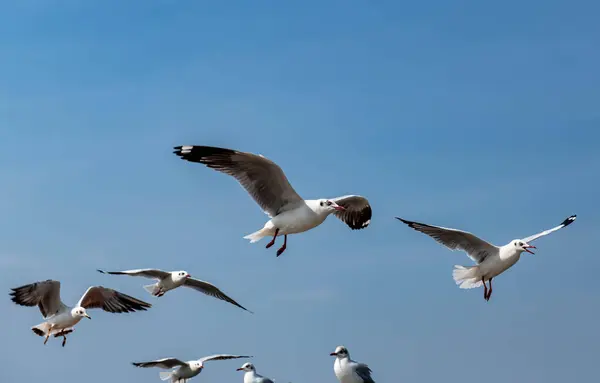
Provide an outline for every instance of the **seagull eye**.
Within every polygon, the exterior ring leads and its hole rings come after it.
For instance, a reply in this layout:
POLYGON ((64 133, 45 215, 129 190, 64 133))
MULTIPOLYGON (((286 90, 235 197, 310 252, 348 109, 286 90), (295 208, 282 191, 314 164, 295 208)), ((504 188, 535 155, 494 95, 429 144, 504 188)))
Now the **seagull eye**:
POLYGON ((320 205, 321 206, 323 206, 323 202, 321 200, 320 205))
POLYGON ((519 246, 523 246, 523 243, 521 242, 520 241, 519 246))
POLYGON ((327 205, 329 206, 333 204, 332 203, 331 201, 327 201, 327 205))

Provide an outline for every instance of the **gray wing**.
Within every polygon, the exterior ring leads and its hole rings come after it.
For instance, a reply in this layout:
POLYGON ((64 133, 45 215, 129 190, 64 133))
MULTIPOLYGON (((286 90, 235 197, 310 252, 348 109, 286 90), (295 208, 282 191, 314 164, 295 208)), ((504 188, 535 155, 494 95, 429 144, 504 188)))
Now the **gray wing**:
POLYGON ((234 305, 247 311, 251 312, 244 307, 228 296, 215 286, 207 282, 192 278, 187 278, 185 281, 184 286, 192 288, 205 294, 216 298, 230 303, 234 305))
POLYGON ((176 358, 164 358, 158 360, 146 362, 134 362, 132 363, 134 366, 143 368, 156 367, 166 369, 170 369, 179 366, 184 366, 188 364, 176 358))
POLYGON ((120 271, 106 271, 99 269, 96 270, 99 272, 105 274, 118 275, 122 275, 137 276, 154 279, 163 279, 171 274, 170 273, 157 269, 140 269, 120 271))
POLYGON ((551 233, 567 226, 575 221, 576 217, 576 215, 572 215, 566 219, 559 225, 551 229, 546 230, 540 233, 530 236, 521 240, 528 243, 533 241, 543 236, 545 236, 551 233))
POLYGON ((460 250, 465 251, 470 258, 479 264, 484 261, 486 257, 499 251, 499 248, 477 237, 469 232, 409 221, 396 217, 399 220, 406 224, 413 229, 428 235, 441 244, 452 250, 460 250))
POLYGON ((32 307, 37 305, 44 318, 46 318, 56 314, 66 308, 66 305, 60 300, 60 281, 47 280, 45 281, 41 281, 11 289, 12 301, 19 305, 32 307))
POLYGON ((357 363, 356 366, 355 371, 358 376, 362 379, 363 383, 375 383, 371 376, 371 370, 368 366, 368 365, 360 363, 357 363))
POLYGON ((204 146, 176 146, 174 153, 183 159, 192 162, 202 163, 208 167, 234 177, 270 217, 274 217, 284 211, 290 210, 304 202, 291 185, 281 168, 274 162, 262 156, 244 152, 223 148, 204 146))
POLYGON ((346 209, 345 211, 338 211, 334 212, 335 216, 347 224, 350 228, 354 230, 366 228, 370 223, 372 215, 372 210, 368 200, 362 196, 354 195, 348 195, 346 196, 338 197, 331 200, 346 209))
POLYGON ((226 360, 231 359, 248 358, 252 358, 252 356, 241 355, 223 354, 214 354, 216 355, 207 356, 199 359, 200 362, 204 362, 214 360, 226 360))
POLYGON ((270 378, 262 376, 258 381, 261 383, 275 383, 270 378))
POLYGON ((88 309, 95 308, 100 308, 107 312, 114 313, 121 313, 139 311, 145 311, 152 306, 150 304, 112 289, 106 288, 102 286, 92 286, 86 291, 78 302, 78 306, 88 309))

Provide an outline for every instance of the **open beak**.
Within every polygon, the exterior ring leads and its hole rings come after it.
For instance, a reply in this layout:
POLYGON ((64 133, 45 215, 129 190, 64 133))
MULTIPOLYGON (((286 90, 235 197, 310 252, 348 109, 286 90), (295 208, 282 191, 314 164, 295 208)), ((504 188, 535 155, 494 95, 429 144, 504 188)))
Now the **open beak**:
POLYGON ((91 320, 92 318, 87 314, 85 314, 85 317, 91 320))
POLYGON ((333 352, 329 354, 331 355, 329 356, 337 356, 337 353, 333 352))
POLYGON ((347 209, 342 206, 338 205, 337 205, 333 207, 335 208, 334 209, 337 211, 344 211, 347 209))
POLYGON ((186 275, 186 278, 191 278, 191 275, 187 274, 189 275, 186 275))
POLYGON ((535 253, 529 250, 531 248, 536 249, 536 247, 531 245, 527 245, 529 246, 525 246, 523 247, 528 253, 535 254, 535 253))

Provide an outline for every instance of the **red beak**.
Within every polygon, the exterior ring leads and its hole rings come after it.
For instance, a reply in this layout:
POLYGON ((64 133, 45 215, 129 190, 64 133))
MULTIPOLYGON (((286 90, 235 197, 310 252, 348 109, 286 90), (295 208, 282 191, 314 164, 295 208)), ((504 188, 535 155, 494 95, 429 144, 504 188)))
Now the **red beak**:
POLYGON ((241 371, 244 369, 242 368, 237 368, 236 371, 241 371))
POLYGON ((530 246, 526 246, 524 247, 525 251, 529 252, 527 253, 536 254, 528 249, 530 248, 536 249, 536 247, 531 245, 530 246))
POLYGON ((191 275, 188 274, 186 277, 187 278, 191 278, 191 275))
POLYGON ((344 211, 347 209, 342 206, 338 205, 339 206, 335 206, 335 210, 340 211, 344 211))
POLYGON ((337 356, 337 353, 333 352, 329 354, 331 355, 329 356, 337 356))

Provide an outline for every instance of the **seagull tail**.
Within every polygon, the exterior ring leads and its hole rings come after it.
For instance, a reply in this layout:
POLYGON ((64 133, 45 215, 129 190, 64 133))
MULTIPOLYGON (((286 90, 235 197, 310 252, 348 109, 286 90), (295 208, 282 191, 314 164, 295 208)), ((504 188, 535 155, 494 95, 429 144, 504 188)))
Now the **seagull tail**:
POLYGON ((47 332, 48 333, 50 326, 47 322, 45 322, 32 327, 31 329, 36 335, 41 336, 46 336, 47 332))
POLYGON ((171 379, 173 372, 171 371, 161 371, 160 373, 159 371, 159 376, 162 381, 165 381, 171 379))
POLYGON ((250 240, 250 243, 254 243, 258 241, 264 237, 268 235, 268 230, 265 228, 262 229, 248 235, 247 235, 242 238, 250 240))
POLYGON ((158 285, 156 284, 153 284, 149 285, 143 286, 145 290, 149 292, 150 294, 155 295, 156 295, 158 289, 158 285))
POLYGON ((479 266, 467 267, 456 265, 455 264, 453 272, 453 278, 456 284, 462 289, 468 289, 480 287, 482 285, 481 278, 479 274, 479 266))

